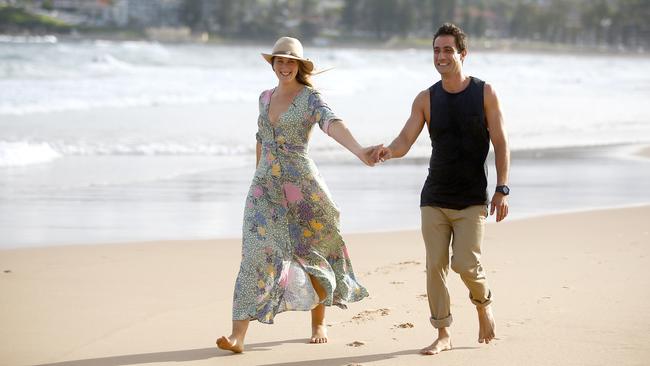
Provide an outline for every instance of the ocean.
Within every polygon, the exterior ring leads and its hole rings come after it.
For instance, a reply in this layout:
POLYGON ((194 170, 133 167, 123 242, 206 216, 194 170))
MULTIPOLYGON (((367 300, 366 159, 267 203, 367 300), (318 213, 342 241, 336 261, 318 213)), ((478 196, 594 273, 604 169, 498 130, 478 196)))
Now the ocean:
MULTIPOLYGON (((245 196, 253 174, 258 97, 261 91, 276 86, 275 76, 260 55, 272 45, 236 46, 105 41, 65 42, 46 37, 38 42, 0 40, 0 248, 163 239, 189 239, 240 236, 245 196)), ((511 217, 516 219, 539 214, 650 202, 650 164, 629 155, 636 147, 650 143, 650 118, 643 107, 650 98, 650 58, 623 54, 589 55, 470 50, 464 66, 468 73, 491 83, 500 97, 513 156, 511 176, 511 217)), ((389 143, 401 130, 416 94, 439 80, 429 49, 306 48, 306 54, 320 68, 335 68, 313 78, 328 103, 362 144, 389 143)), ((344 233, 419 228, 419 193, 426 174, 430 142, 424 132, 404 159, 373 168, 365 167, 327 135, 315 130, 310 151, 341 210, 341 225, 344 233)), ((491 163, 489 181, 493 190, 495 173, 491 163)))

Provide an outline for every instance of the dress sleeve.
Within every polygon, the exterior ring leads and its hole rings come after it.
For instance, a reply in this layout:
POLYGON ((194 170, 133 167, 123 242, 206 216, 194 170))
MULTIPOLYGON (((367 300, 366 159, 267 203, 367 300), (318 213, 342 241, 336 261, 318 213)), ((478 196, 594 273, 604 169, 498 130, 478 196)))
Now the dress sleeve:
POLYGON ((309 106, 310 120, 314 123, 318 123, 319 126, 326 134, 330 134, 328 132, 330 125, 333 121, 340 120, 334 113, 321 97, 320 93, 314 91, 309 97, 309 106))
POLYGON ((262 143, 261 133, 261 129, 263 121, 263 115, 266 111, 266 105, 269 103, 271 94, 272 94, 272 90, 264 90, 260 95, 258 101, 259 113, 258 120, 257 125, 258 123, 258 130, 255 136, 258 143, 262 143))

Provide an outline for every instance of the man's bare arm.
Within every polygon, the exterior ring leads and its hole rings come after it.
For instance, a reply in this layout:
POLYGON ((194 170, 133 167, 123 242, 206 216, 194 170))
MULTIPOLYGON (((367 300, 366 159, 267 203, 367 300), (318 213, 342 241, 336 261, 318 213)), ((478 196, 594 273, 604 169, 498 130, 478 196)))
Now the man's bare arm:
POLYGON ((429 96, 428 93, 428 89, 419 93, 414 100, 412 105, 411 114, 405 124, 399 135, 393 141, 383 152, 383 160, 402 157, 407 154, 421 132, 425 122, 425 110, 429 96))
MULTIPOLYGON (((510 155, 507 136, 498 98, 495 91, 490 85, 486 83, 484 91, 484 103, 486 118, 492 144, 494 148, 497 179, 497 186, 508 184, 510 160, 510 155)), ((494 194, 491 203, 490 215, 497 211, 497 222, 502 220, 508 215, 508 204, 505 196, 498 192, 494 194)))

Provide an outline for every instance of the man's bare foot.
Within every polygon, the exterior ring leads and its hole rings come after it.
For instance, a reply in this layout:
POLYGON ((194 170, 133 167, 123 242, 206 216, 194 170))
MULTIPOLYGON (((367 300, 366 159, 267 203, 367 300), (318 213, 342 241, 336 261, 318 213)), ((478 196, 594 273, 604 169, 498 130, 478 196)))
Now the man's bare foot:
POLYGON ((327 334, 327 330, 326 325, 312 325, 312 335, 310 339, 310 343, 327 343, 328 339, 327 334))
POLYGON ((420 350, 420 353, 424 355, 434 355, 447 350, 451 350, 452 346, 451 341, 449 336, 439 336, 431 345, 420 350))
POLYGON ((477 307, 478 316, 479 320, 479 333, 478 342, 487 344, 495 338, 495 323, 494 319, 490 305, 483 307, 477 307))
POLYGON ((244 347, 243 342, 239 342, 235 337, 231 335, 230 337, 221 336, 216 342, 217 346, 221 349, 231 351, 235 353, 241 353, 244 351, 244 347))

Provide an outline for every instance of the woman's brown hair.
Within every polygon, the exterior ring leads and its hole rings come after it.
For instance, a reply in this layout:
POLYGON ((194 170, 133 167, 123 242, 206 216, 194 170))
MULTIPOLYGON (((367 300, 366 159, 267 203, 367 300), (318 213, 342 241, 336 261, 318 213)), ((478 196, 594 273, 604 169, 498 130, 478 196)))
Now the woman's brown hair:
POLYGON ((307 71, 306 67, 305 67, 304 63, 300 62, 299 63, 299 67, 298 72, 296 76, 297 81, 302 84, 310 87, 313 88, 313 85, 311 81, 311 73, 307 71))

